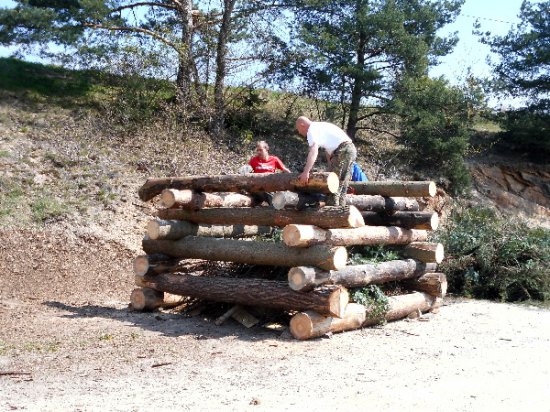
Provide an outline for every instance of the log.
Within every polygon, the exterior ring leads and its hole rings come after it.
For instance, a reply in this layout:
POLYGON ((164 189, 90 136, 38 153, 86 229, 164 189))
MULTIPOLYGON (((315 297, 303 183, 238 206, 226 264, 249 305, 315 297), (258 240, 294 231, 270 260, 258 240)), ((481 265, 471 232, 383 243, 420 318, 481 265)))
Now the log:
POLYGON ((427 242, 421 241, 423 242, 415 242, 408 245, 403 249, 403 255, 407 257, 419 260, 425 262, 434 262, 439 264, 443 261, 444 257, 444 246, 440 243, 433 243, 427 242))
POLYGON ((148 254, 162 253, 175 258, 183 258, 204 259, 216 261, 228 261, 238 263, 274 266, 316 266, 327 270, 342 269, 346 266, 347 258, 347 252, 345 248, 320 245, 305 249, 290 248, 280 243, 271 242, 195 237, 189 236, 177 241, 144 239, 142 242, 143 250, 148 254))
POLYGON ((147 201, 158 195, 165 189, 192 190, 200 192, 239 192, 244 191, 252 193, 259 192, 272 192, 289 190, 322 193, 336 193, 339 186, 339 180, 337 175, 333 173, 311 173, 309 181, 304 185, 298 178, 299 174, 295 173, 278 173, 266 174, 229 175, 213 176, 193 176, 166 178, 148 179, 138 192, 140 200, 147 201))
POLYGON ((400 245, 427 240, 427 233, 425 230, 405 229, 397 227, 367 226, 357 228, 345 229, 323 229, 319 227, 308 225, 292 224, 285 227, 283 231, 283 240, 286 245, 292 247, 308 247, 313 245, 322 244, 334 246, 373 245, 400 245))
POLYGON ((339 284, 348 287, 360 287, 372 284, 379 284, 407 279, 415 278, 421 276, 427 272, 436 270, 437 265, 432 263, 425 263, 412 259, 396 260, 375 264, 367 264, 350 266, 338 271, 325 271, 317 268, 300 266, 291 268, 288 274, 288 280, 290 288, 297 291, 307 291, 324 284, 339 284))
POLYGON ((268 226, 261 226, 237 224, 229 225, 218 225, 198 224, 186 221, 172 220, 150 220, 147 225, 147 233, 150 238, 154 240, 177 240, 187 236, 218 237, 230 237, 239 238, 256 236, 261 235, 268 235, 272 232, 272 228, 268 226))
POLYGON ((425 274, 416 279, 410 279, 403 283, 405 286, 413 290, 423 292, 437 298, 442 298, 446 295, 447 289, 447 279, 445 274, 441 273, 425 273, 425 274))
MULTIPOLYGON (((296 314, 290 321, 290 332, 297 339, 303 340, 318 337, 330 332, 334 333, 378 324, 380 320, 369 316, 373 312, 361 305, 349 303, 341 320, 322 316, 319 314, 311 311, 296 314)), ((401 319, 418 310, 425 312, 432 309, 436 303, 436 299, 427 294, 416 292, 411 294, 388 297, 389 310, 385 315, 385 321, 393 321, 401 319)))
POLYGON ((187 299, 183 296, 166 293, 148 288, 137 288, 132 291, 130 298, 132 308, 139 311, 152 310, 162 307, 166 308, 175 307, 185 303, 187 299))
POLYGON ((166 272, 175 272, 181 270, 182 266, 180 259, 174 259, 162 254, 156 254, 152 255, 141 255, 134 258, 133 265, 133 270, 135 275, 142 276, 148 275, 151 276, 166 272))
POLYGON ((350 182, 350 187, 354 190, 357 195, 375 195, 391 197, 395 196, 400 197, 431 197, 435 196, 437 189, 435 182, 429 181, 380 181, 376 182, 372 181, 366 182, 350 182))
POLYGON ((290 310, 313 310, 318 313, 336 317, 342 316, 349 301, 349 294, 345 288, 338 286, 324 286, 307 293, 292 291, 285 282, 256 279, 220 277, 205 277, 175 274, 161 274, 154 277, 144 277, 141 282, 149 288, 179 295, 190 296, 211 301, 290 310))
POLYGON ((219 194, 205 193, 197 193, 191 190, 164 189, 161 194, 161 200, 163 205, 167 208, 175 207, 192 210, 198 210, 203 208, 226 207, 250 207, 254 205, 254 201, 252 197, 236 193, 219 194))
POLYGON ((366 225, 375 226, 394 226, 409 229, 436 230, 439 224, 439 217, 437 213, 433 212, 396 212, 390 215, 380 214, 375 212, 363 211, 361 213, 364 219, 366 225))
MULTIPOLYGON (((369 211, 390 214, 399 211, 419 211, 419 205, 416 200, 404 197, 389 197, 365 195, 346 195, 346 204, 349 206, 354 206, 361 211, 369 211)), ((312 195, 304 193, 287 192, 278 192, 273 195, 272 204, 275 209, 280 210, 287 208, 295 208, 298 204, 300 200, 312 203, 315 199, 312 195)))
POLYGON ((325 207, 321 209, 311 209, 302 211, 292 210, 275 210, 271 208, 255 208, 249 209, 233 208, 206 209, 195 211, 172 209, 157 210, 157 216, 162 219, 169 220, 182 220, 206 224, 275 226, 282 227, 292 223, 298 223, 308 225, 314 225, 324 228, 351 228, 364 226, 364 221, 359 211, 354 206, 346 207, 325 207))
POLYGON ((289 325, 291 334, 297 339, 303 340, 321 336, 329 332, 334 333, 361 328, 366 319, 366 308, 362 305, 355 303, 349 303, 342 318, 327 317, 311 311, 298 313, 292 317, 289 325))

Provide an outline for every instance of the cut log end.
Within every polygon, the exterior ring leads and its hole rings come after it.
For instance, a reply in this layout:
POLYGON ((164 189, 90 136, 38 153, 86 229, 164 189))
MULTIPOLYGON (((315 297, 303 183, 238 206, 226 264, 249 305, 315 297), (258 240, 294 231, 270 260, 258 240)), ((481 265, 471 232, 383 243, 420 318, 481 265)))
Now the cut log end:
POLYGON ((435 259, 436 263, 440 264, 444 259, 444 248, 443 244, 439 243, 438 243, 436 247, 435 254, 435 259))
POLYGON ((419 242, 414 242, 405 247, 405 254, 409 257, 428 263, 434 262, 440 264, 444 259, 444 247, 441 243, 419 242))
POLYGON ((147 288, 136 288, 131 292, 130 299, 131 304, 133 309, 139 311, 148 310, 152 310, 157 308, 161 306, 164 298, 164 293, 162 292, 147 288))
POLYGON ((148 271, 150 266, 148 257, 143 255, 139 256, 137 256, 134 260, 133 264, 133 268, 135 275, 140 276, 144 276, 148 271))
POLYGON ((324 268, 328 270, 340 270, 344 269, 347 265, 348 255, 347 249, 344 247, 334 247, 334 253, 332 257, 332 265, 325 265, 324 267, 320 266, 318 267, 324 268))
POLYGON ((178 201, 183 203, 187 203, 191 202, 194 193, 190 190, 186 190, 176 191, 172 189, 166 189, 161 192, 161 201, 165 208, 169 208, 173 207, 178 201))
POLYGON ((356 228, 365 226, 365 222, 363 217, 360 211, 354 206, 350 206, 349 209, 350 210, 349 225, 350 228, 356 228))
POLYGON ((305 247, 317 243, 321 243, 326 240, 325 231, 320 229, 315 226, 310 225, 290 224, 283 229, 282 236, 285 244, 290 247, 305 247))
POLYGON ((146 228, 149 238, 154 240, 159 239, 160 235, 160 222, 156 220, 152 220, 147 223, 147 228, 146 228))
POLYGON ((331 172, 328 176, 327 179, 327 183, 328 191, 331 193, 337 193, 339 188, 339 184, 340 184, 338 176, 334 173, 331 172))
POLYGON ((289 284, 290 288, 296 291, 304 291, 314 286, 316 282, 316 271, 309 267, 294 267, 289 270, 288 277, 289 284))
POLYGON ((437 191, 437 187, 435 182, 430 182, 428 188, 428 192, 430 197, 434 197, 436 195, 437 191))
POLYGON ((296 339, 303 340, 310 339, 313 335, 313 322, 309 313, 301 312, 292 317, 290 324, 290 329, 291 333, 296 339))
POLYGON ((439 226, 439 216, 438 214, 434 212, 430 220, 430 230, 434 230, 435 232, 439 226))

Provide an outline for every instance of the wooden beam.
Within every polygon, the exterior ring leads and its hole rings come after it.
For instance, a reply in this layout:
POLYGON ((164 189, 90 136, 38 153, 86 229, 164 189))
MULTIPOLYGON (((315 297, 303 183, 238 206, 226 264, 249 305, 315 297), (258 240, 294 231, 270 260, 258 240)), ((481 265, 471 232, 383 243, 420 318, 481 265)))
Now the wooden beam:
POLYGON ((350 187, 354 190, 357 195, 377 195, 391 197, 431 197, 435 196, 437 189, 435 182, 427 181, 370 181, 366 182, 350 182, 350 187))
POLYGON ((187 236, 217 237, 236 238, 243 238, 261 235, 269 235, 272 231, 271 226, 258 226, 238 224, 228 225, 220 225, 198 224, 186 221, 172 220, 159 220, 155 219, 148 222, 147 227, 147 233, 150 238, 154 240, 177 240, 187 236))
POLYGON ((309 248, 290 248, 281 243, 258 241, 249 241, 188 236, 177 241, 144 239, 142 243, 143 249, 147 254, 164 254, 174 258, 203 259, 218 261, 226 261, 249 264, 275 266, 316 266, 327 270, 342 269, 346 266, 347 258, 347 250, 343 247, 332 247, 320 245, 309 248))
POLYGON ((250 193, 283 191, 287 190, 326 193, 334 193, 338 190, 339 182, 338 176, 333 173, 311 173, 309 181, 305 184, 298 179, 299 173, 276 173, 270 174, 263 174, 232 175, 210 176, 192 176, 152 179, 148 179, 138 192, 141 200, 147 201, 160 194, 165 189, 192 190, 200 192, 238 192, 245 191, 250 193))

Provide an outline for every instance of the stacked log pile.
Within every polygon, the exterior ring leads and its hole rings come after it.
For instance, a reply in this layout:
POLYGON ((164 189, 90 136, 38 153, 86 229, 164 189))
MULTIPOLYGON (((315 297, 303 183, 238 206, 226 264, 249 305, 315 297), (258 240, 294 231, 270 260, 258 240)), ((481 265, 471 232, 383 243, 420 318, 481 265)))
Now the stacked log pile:
POLYGON ((298 339, 308 339, 328 333, 360 328, 375 323, 370 313, 376 309, 351 302, 349 289, 398 282, 408 293, 389 297, 384 317, 388 321, 404 318, 412 313, 436 311, 446 291, 446 276, 437 272, 437 265, 443 258, 443 245, 427 242, 428 232, 438 227, 438 214, 420 210, 416 197, 435 196, 434 182, 376 182, 356 183, 352 185, 356 194, 347 196, 347 207, 325 207, 321 197, 338 189, 338 177, 332 173, 314 173, 307 184, 300 183, 296 174, 197 176, 148 180, 138 192, 143 202, 159 197, 161 207, 156 212, 156 218, 150 221, 142 244, 145 254, 134 260, 135 281, 138 288, 131 293, 131 304, 135 310, 149 310, 180 305, 188 297, 237 305, 220 318, 220 322, 244 307, 263 307, 279 309, 294 314, 290 322, 290 332, 298 339), (229 276, 219 273, 214 276, 203 276, 189 269, 188 259, 192 259, 289 268, 287 281, 229 276), (348 265, 348 248, 359 245, 388 245, 398 251, 403 258, 376 264, 348 265), (257 193, 274 192, 272 206, 257 204, 257 193), (282 241, 265 240, 277 228, 282 229, 282 241), (315 207, 303 208, 299 205, 316 203, 315 207))

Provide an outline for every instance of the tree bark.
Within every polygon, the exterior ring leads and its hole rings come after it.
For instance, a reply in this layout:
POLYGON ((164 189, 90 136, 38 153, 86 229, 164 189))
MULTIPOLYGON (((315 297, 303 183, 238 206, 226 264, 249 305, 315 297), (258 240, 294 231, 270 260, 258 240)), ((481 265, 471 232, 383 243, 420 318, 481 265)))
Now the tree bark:
POLYGON ((338 271, 327 271, 312 267, 305 267, 303 266, 291 268, 288 274, 288 280, 290 288, 297 291, 307 291, 324 284, 339 284, 348 287, 360 287, 372 284, 379 284, 413 278, 419 277, 427 272, 436 270, 437 265, 432 263, 425 263, 411 259, 399 260, 389 261, 377 264, 367 264, 350 266, 338 271))
POLYGON ((188 190, 164 189, 161 194, 161 199, 162 203, 166 208, 170 208, 174 207, 191 210, 198 210, 204 208, 237 207, 250 207, 254 205, 254 201, 252 197, 236 193, 217 194, 207 193, 198 193, 188 190))
POLYGON ((308 225, 316 225, 323 228, 351 228, 364 226, 364 221, 359 211, 354 207, 342 207, 337 206, 318 209, 310 209, 302 211, 290 210, 277 210, 269 208, 254 208, 250 209, 234 208, 205 209, 197 211, 191 211, 175 209, 166 209, 157 211, 157 216, 162 219, 171 220, 184 220, 196 223, 235 225, 239 224, 283 227, 292 223, 298 223, 308 225))
POLYGON ((197 224, 186 221, 170 220, 151 220, 147 226, 147 233, 150 238, 154 240, 177 240, 187 236, 217 237, 228 238, 236 238, 251 237, 259 235, 267 235, 272 232, 272 228, 268 226, 262 226, 242 225, 238 224, 232 225, 219 225, 197 224))
POLYGON ((395 226, 407 229, 437 230, 439 223, 439 217, 437 213, 433 212, 396 212, 390 215, 380 214, 373 212, 361 212, 366 225, 373 226, 395 226))
POLYGON ((179 61, 176 80, 176 97, 178 105, 181 107, 184 117, 188 116, 189 105, 191 101, 192 73, 192 48, 193 28, 192 5, 192 1, 188 0, 184 0, 179 3, 179 9, 178 11, 181 23, 181 49, 179 53, 179 61))
POLYGON ((222 137, 225 120, 225 97, 224 93, 225 83, 225 78, 227 74, 227 56, 228 48, 227 46, 231 32, 232 15, 236 0, 223 0, 224 5, 219 33, 218 34, 216 56, 216 74, 214 88, 214 115, 211 124, 211 131, 214 136, 218 138, 222 137))
MULTIPOLYGON (((368 316, 373 311, 361 305, 350 303, 347 307, 342 319, 335 319, 321 316, 317 313, 311 311, 296 314, 290 321, 290 332, 297 339, 303 340, 318 337, 330 332, 334 333, 378 324, 379 320, 368 316)), ((416 292, 411 294, 388 297, 389 310, 385 315, 385 320, 389 322, 401 319, 416 311, 425 312, 434 309, 437 305, 437 300, 426 293, 416 292)))
POLYGON ((337 286, 325 286, 308 293, 301 293, 290 290, 285 282, 281 282, 258 279, 252 279, 217 277, 202 277, 189 275, 167 274, 161 274, 155 277, 144 277, 142 283, 151 289, 213 301, 247 305, 248 306, 259 306, 289 310, 313 310, 319 313, 337 317, 341 317, 349 301, 349 296, 345 288, 337 286))
POLYGON ((368 211, 389 214, 400 211, 418 211, 420 208, 418 203, 415 199, 411 199, 406 197, 386 197, 375 195, 346 195, 346 204, 355 206, 362 211, 368 211))
POLYGON ((407 257, 419 260, 425 262, 434 262, 439 264, 443 261, 444 257, 444 246, 440 243, 434 243, 419 241, 420 242, 415 242, 408 245, 403 249, 403 254, 407 257))
POLYGON ((442 298, 446 295, 447 289, 447 279, 445 274, 441 273, 427 273, 416 279, 412 279, 408 280, 404 283, 406 287, 416 291, 420 291, 428 294, 434 297, 438 298, 442 298))
POLYGON ((353 76, 353 83, 347 128, 346 131, 349 137, 355 140, 355 137, 357 129, 357 124, 359 120, 359 112, 361 105, 361 99, 363 98, 364 84, 365 53, 365 49, 367 40, 367 35, 364 30, 359 29, 359 34, 356 52, 356 65, 353 76))
MULTIPOLYGON (((346 204, 349 206, 354 206, 359 210, 390 214, 399 211, 419 211, 419 205, 417 201, 413 199, 402 197, 389 197, 365 195, 348 195, 346 197, 346 204)), ((297 193, 287 191, 283 192, 276 192, 273 196, 272 204, 275 209, 279 210, 287 208, 295 208, 300 201, 312 202, 316 200, 314 196, 304 193, 297 193)), ((324 199, 321 199, 321 206, 324 206, 324 199)))
POLYGON ((333 173, 312 173, 307 184, 300 182, 297 173, 275 173, 269 174, 226 175, 212 176, 194 176, 148 179, 138 192, 141 200, 147 201, 160 194, 164 189, 193 190, 201 192, 237 192, 244 191, 253 193, 258 192, 271 192, 287 190, 326 193, 334 193, 338 190, 339 182, 338 176, 333 173))
POLYGON ((137 311, 152 310, 162 307, 166 308, 175 307, 185 303, 187 299, 184 296, 174 295, 148 288, 135 288, 130 295, 130 300, 132 308, 137 311))
POLYGON ((358 228, 344 229, 323 229, 315 226, 298 224, 290 224, 285 227, 283 231, 283 242, 288 246, 302 248, 314 245, 321 244, 336 246, 371 245, 401 245, 413 242, 423 241, 427 239, 427 234, 426 230, 406 229, 395 227, 363 226, 358 228))
POLYGON ((406 197, 431 197, 435 196, 437 189, 435 182, 413 181, 381 181, 377 182, 369 181, 367 182, 350 182, 350 188, 354 189, 355 193, 358 195, 375 195, 393 197, 391 196, 406 197))
POLYGON ((273 266, 316 266, 327 270, 342 269, 346 266, 347 258, 347 252, 345 248, 341 247, 334 248, 321 245, 305 249, 299 248, 289 248, 280 243, 255 241, 247 241, 228 239, 206 238, 189 236, 177 241, 144 239, 142 243, 143 249, 147 254, 164 254, 176 258, 183 258, 204 259, 216 261, 228 261, 238 263, 273 266))

